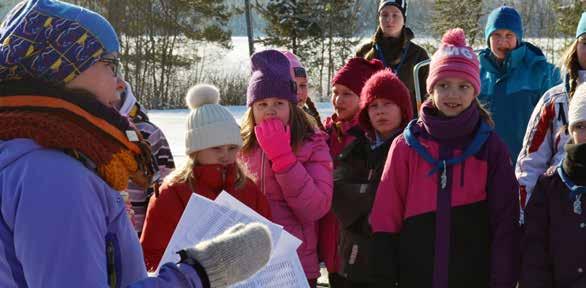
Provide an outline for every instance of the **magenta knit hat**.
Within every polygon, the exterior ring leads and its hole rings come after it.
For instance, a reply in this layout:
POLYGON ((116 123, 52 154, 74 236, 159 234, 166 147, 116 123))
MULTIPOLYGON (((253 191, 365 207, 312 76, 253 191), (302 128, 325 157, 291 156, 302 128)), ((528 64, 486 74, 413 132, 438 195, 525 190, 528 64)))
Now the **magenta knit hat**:
POLYGON ((391 70, 385 69, 377 72, 368 79, 363 88, 360 97, 360 104, 359 121, 361 126, 367 131, 373 130, 368 113, 368 106, 377 99, 382 99, 382 98, 390 100, 398 106, 401 112, 402 121, 401 128, 406 127, 413 117, 413 111, 410 93, 408 89, 400 79, 391 70))
POLYGON ((369 61, 358 57, 356 57, 349 60, 342 68, 337 71, 332 80, 332 86, 336 84, 344 85, 355 93, 360 98, 361 91, 366 81, 376 72, 385 68, 381 61, 374 59, 369 61))
POLYGON ((257 100, 274 97, 280 98, 288 101, 294 104, 297 104, 296 84, 293 80, 290 70, 290 63, 286 56, 282 53, 276 50, 265 50, 253 54, 251 58, 251 67, 252 73, 247 90, 247 106, 251 106, 257 100))
POLYGON ((480 92, 480 77, 479 62, 475 53, 472 48, 466 45, 466 39, 464 31, 460 28, 456 28, 447 31, 442 38, 442 43, 437 51, 432 57, 430 65, 429 74, 426 85, 429 94, 436 83, 436 82, 444 78, 451 77, 455 77, 464 79, 471 83, 474 88, 477 96, 480 92))

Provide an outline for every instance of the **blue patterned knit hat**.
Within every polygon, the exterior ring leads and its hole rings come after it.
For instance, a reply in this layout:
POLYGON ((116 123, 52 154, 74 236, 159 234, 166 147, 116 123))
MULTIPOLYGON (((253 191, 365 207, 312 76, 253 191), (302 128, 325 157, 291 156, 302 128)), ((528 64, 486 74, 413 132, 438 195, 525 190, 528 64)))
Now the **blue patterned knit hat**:
POLYGON ((70 4, 54 0, 28 0, 17 4, 9 13, 0 27, 0 82, 11 80, 35 78, 57 84, 64 84, 70 81, 97 62, 105 55, 119 52, 119 41, 113 28, 107 20, 95 12, 70 4))

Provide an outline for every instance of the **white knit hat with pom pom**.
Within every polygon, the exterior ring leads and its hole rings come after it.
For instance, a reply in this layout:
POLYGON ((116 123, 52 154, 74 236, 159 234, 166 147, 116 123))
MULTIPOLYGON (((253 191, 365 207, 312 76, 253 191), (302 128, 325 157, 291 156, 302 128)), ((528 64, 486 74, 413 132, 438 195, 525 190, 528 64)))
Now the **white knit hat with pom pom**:
POLYGON ((187 120, 187 129, 185 137, 186 155, 202 150, 213 147, 232 144, 242 146, 242 140, 240 134, 240 128, 233 116, 226 108, 218 104, 220 99, 220 94, 218 88, 212 85, 204 84, 199 84, 190 88, 186 95, 186 104, 191 110, 187 120))

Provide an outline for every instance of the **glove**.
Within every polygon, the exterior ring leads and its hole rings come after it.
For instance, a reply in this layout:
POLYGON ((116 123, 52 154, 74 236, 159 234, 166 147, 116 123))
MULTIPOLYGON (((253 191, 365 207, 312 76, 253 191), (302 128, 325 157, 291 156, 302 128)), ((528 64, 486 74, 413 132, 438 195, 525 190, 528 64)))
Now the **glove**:
POLYGON ((274 172, 281 172, 292 166, 297 160, 292 151, 290 140, 291 136, 289 127, 284 125, 279 119, 272 118, 266 120, 255 126, 255 133, 257 141, 262 150, 267 154, 267 156, 272 163, 272 168, 274 172))
POLYGON ((194 259, 202 266, 206 273, 210 283, 210 287, 226 287, 233 284, 247 279, 265 266, 269 259, 271 254, 271 238, 268 229, 264 224, 256 223, 245 224, 237 224, 211 240, 204 241, 190 248, 185 249, 179 253, 184 253, 186 257, 194 259))

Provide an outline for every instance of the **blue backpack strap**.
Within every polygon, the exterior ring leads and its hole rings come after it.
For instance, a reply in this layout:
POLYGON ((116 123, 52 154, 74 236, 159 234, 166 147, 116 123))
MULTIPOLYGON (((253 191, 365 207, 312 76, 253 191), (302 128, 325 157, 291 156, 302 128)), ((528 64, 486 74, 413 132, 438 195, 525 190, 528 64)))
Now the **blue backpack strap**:
POLYGON ((378 44, 379 43, 375 43, 374 46, 374 48, 377 54, 377 58, 382 62, 385 67, 388 67, 388 65, 385 58, 383 53, 382 50, 378 44))
POLYGON ((491 127, 483 121, 482 121, 480 126, 473 140, 470 144, 466 149, 463 154, 457 157, 447 160, 447 165, 454 165, 458 163, 463 162, 467 158, 471 156, 476 154, 482 147, 489 137, 491 132, 493 131, 493 128, 491 127))
POLYGON ((483 120, 474 138, 468 147, 467 147, 462 155, 442 161, 434 159, 432 155, 422 146, 414 135, 412 129, 417 120, 412 120, 405 129, 403 133, 405 139, 408 145, 414 149, 422 158, 433 166, 433 168, 429 173, 430 176, 438 171, 444 169, 449 165, 455 165, 464 161, 469 157, 477 153, 488 139, 493 129, 493 128, 488 125, 483 120))
POLYGON ((570 192, 570 200, 574 200, 576 198, 577 194, 581 194, 586 193, 586 186, 579 186, 574 183, 565 173, 563 170, 561 163, 557 168, 556 170, 562 181, 569 190, 570 192))
POLYGON ((417 118, 409 122, 403 133, 405 139, 408 145, 414 149, 422 158, 433 166, 436 167, 430 171, 429 175, 431 175, 441 168, 443 161, 439 161, 433 158, 433 157, 425 147, 423 147, 414 134, 412 130, 414 125, 417 123, 417 118))

